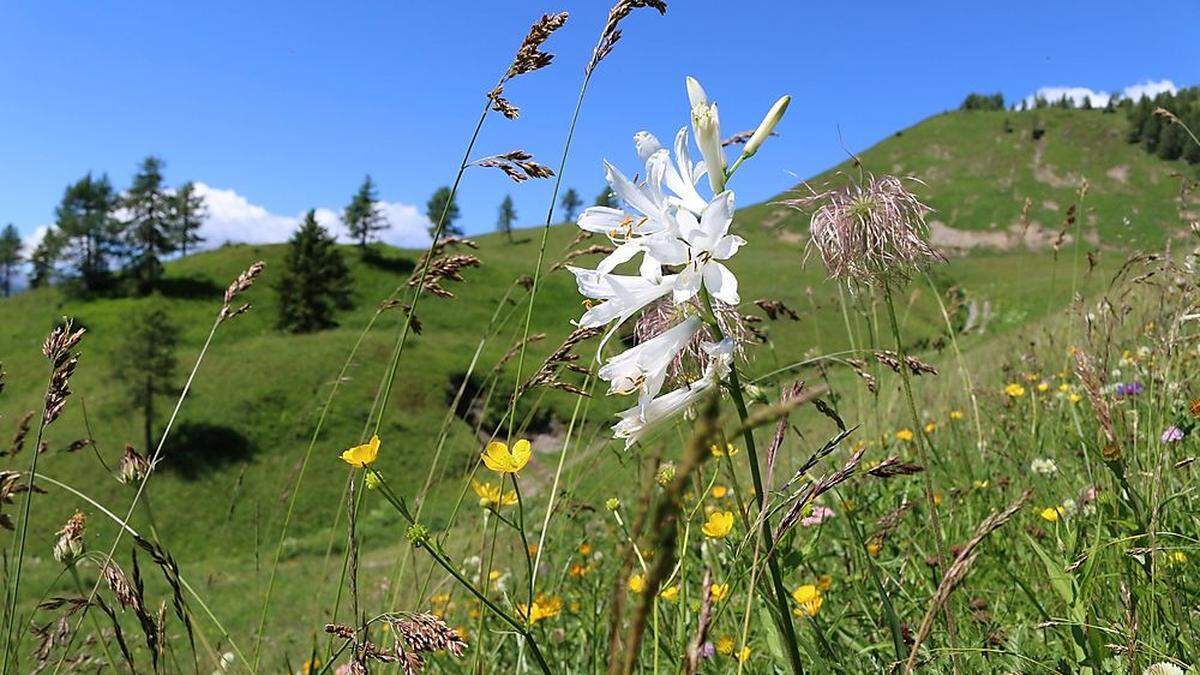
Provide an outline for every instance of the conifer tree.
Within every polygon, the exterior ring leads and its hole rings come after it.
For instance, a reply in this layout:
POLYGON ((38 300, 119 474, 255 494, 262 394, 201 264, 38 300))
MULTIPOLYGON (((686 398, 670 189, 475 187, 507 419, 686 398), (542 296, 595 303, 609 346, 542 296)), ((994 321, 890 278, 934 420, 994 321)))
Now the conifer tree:
POLYGON ((90 173, 66 188, 56 211, 56 225, 59 235, 58 256, 74 270, 74 274, 84 291, 94 291, 104 286, 109 278, 108 259, 119 252, 119 224, 113 215, 119 200, 107 177, 94 178, 90 173))
POLYGON ((436 232, 439 221, 443 219, 442 236, 456 236, 462 234, 462 230, 453 223, 459 218, 459 209, 450 187, 444 186, 437 189, 426 204, 426 214, 431 223, 430 230, 431 238, 436 232))
POLYGON ((172 214, 170 197, 167 193, 162 173, 163 161, 152 156, 144 159, 122 203, 130 217, 125 226, 124 238, 130 254, 130 263, 127 269, 139 293, 148 294, 157 284, 162 274, 162 257, 175 251, 176 241, 171 232, 172 214))
POLYGON ((144 442, 148 451, 154 448, 155 399, 175 392, 175 373, 177 364, 175 350, 178 342, 179 330, 171 320, 161 300, 152 299, 129 315, 123 323, 122 337, 114 358, 114 369, 117 380, 123 385, 129 403, 142 411, 144 442))
POLYGON ((569 188, 563 196, 560 203, 565 215, 565 222, 574 222, 576 213, 582 204, 582 201, 577 192, 572 188, 569 188))
POLYGON ((60 245, 59 234, 52 227, 29 255, 29 261, 31 265, 31 271, 29 277, 29 284, 31 288, 47 287, 53 283, 56 269, 56 265, 59 255, 60 245))
POLYGON ((510 195, 506 195, 499 207, 497 226, 498 231, 505 233, 509 242, 512 243, 512 230, 517 217, 514 204, 510 195))
POLYGON ((609 207, 615 207, 615 198, 610 187, 606 185, 603 189, 597 196, 594 201, 594 206, 609 207))
POLYGON ((370 240, 374 239, 376 232, 386 229, 389 225, 379 205, 376 188, 368 174, 349 204, 345 207, 342 220, 346 227, 351 238, 357 240, 359 247, 365 249, 370 240))
POLYGON ((7 297, 11 295, 12 287, 12 280, 22 259, 22 240, 14 225, 9 223, 0 234, 0 285, 2 285, 4 296, 7 297))
POLYGON ((289 332, 304 333, 335 326, 334 309, 350 307, 350 274, 332 235, 317 222, 314 211, 310 210, 306 215, 303 222, 290 240, 283 271, 276 286, 279 299, 278 327, 289 332))
POLYGON ((205 241, 198 233, 208 213, 203 196, 197 193, 193 182, 189 181, 180 187, 171 198, 171 231, 181 256, 187 256, 189 249, 205 241))

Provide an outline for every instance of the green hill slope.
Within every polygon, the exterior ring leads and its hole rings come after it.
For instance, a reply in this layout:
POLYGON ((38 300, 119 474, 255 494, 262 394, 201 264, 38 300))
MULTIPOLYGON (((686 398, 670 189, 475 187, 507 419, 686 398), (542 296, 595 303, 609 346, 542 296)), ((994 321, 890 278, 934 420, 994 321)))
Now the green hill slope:
MULTIPOLYGON (((388 249, 383 262, 366 262, 351 248, 344 249, 355 280, 355 307, 339 314, 340 327, 312 335, 288 335, 274 329, 276 303, 271 286, 283 258, 283 246, 229 246, 168 264, 167 304, 183 332, 179 369, 186 374, 216 313, 224 286, 252 261, 264 258, 268 270, 248 296, 255 307, 247 314, 221 328, 174 430, 161 473, 152 480, 149 499, 155 525, 177 558, 202 567, 226 594, 215 601, 243 628, 252 618, 235 591, 260 592, 285 504, 319 411, 340 366, 380 301, 406 280, 417 253, 388 249)), ((1101 286, 1105 272, 1120 265, 1121 247, 1154 245, 1179 227, 1176 172, 1184 166, 1164 163, 1123 141, 1123 117, 1096 112, 1048 110, 1034 113, 954 113, 937 116, 882 142, 860 155, 869 171, 916 174, 926 181, 922 191, 937 212, 939 236, 1004 234, 1018 224, 1027 198, 1029 229, 1045 229, 1053 240, 1082 178, 1090 182, 1081 220, 1085 234, 1095 232, 1102 250, 1097 271, 1078 279, 1079 291, 1101 286), (1032 138, 1035 125, 1045 130, 1039 141, 1032 138)), ((468 270, 453 299, 425 298, 417 314, 424 327, 405 352, 382 433, 387 449, 377 466, 406 495, 420 490, 457 385, 483 340, 476 367, 479 387, 521 333, 526 292, 515 280, 533 270, 541 231, 529 231, 514 245, 497 236, 479 237, 481 268, 468 270), (493 337, 482 340, 499 306, 500 324, 493 337)), ((69 408, 48 434, 43 471, 122 511, 133 492, 107 476, 91 448, 65 453, 71 441, 92 436, 103 459, 114 466, 124 443, 140 439, 141 417, 122 397, 108 364, 136 298, 74 300, 51 288, 0 300, 0 358, 9 374, 9 386, 0 397, 0 429, 6 441, 22 412, 39 408, 46 372, 39 344, 58 316, 72 316, 89 329, 69 408)), ((735 262, 747 313, 758 313, 749 301, 775 297, 801 313, 802 321, 768 321, 771 342, 746 369, 759 376, 816 353, 842 350, 848 344, 836 291, 813 260, 805 265, 804 216, 768 203, 746 208, 735 222, 749 241, 735 262)), ((335 456, 360 437, 403 314, 384 312, 348 371, 302 485, 287 550, 296 570, 314 574, 328 546, 344 537, 335 528, 347 473, 335 456)), ((1071 255, 982 238, 996 248, 976 248, 935 271, 937 289, 963 288, 964 299, 990 308, 988 330, 961 338, 968 353, 1027 330, 1065 306, 1072 292, 1071 255)), ((527 376, 564 338, 582 309, 569 272, 549 272, 536 300, 531 331, 547 337, 531 346, 522 375, 527 376)), ((453 417, 439 476, 454 479, 435 487, 429 523, 435 527, 458 495, 464 471, 481 447, 470 420, 453 417)), ((544 411, 533 426, 549 440, 537 448, 542 472, 553 472, 561 423, 570 417, 575 397, 539 390, 524 403, 544 411)), ((930 286, 919 280, 906 310, 908 333, 921 347, 942 333, 942 317, 930 286)), ((30 545, 47 561, 54 532, 77 504, 56 494, 39 502, 30 545)), ((368 514, 363 530, 367 549, 396 544, 398 532, 381 509, 368 514)), ((594 494, 629 475, 618 459, 604 472, 578 472, 579 489, 594 494)), ((550 232, 546 264, 556 263, 572 246, 576 228, 561 225, 550 232)), ((619 402, 598 397, 587 406, 588 423, 598 439, 619 402)), ((517 377, 512 359, 500 369, 495 401, 505 401, 517 377)), ((98 519, 89 536, 106 542, 112 530, 98 519)), ((285 591, 279 612, 286 612, 289 594, 305 601, 302 587, 285 591)), ((618 452, 598 443, 586 446, 586 453, 618 452)), ((24 467, 28 454, 6 459, 15 468, 24 467)), ((149 513, 139 515, 135 525, 148 526, 149 513)))

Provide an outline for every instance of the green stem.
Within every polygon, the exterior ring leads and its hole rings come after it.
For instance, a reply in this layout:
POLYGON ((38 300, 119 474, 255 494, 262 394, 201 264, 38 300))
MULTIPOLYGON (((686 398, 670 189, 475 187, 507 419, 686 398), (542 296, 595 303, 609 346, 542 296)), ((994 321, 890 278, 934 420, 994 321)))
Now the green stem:
MULTIPOLYGON (((904 394, 918 440, 916 444, 922 462, 927 469, 923 472, 927 506, 939 565, 935 567, 934 575, 940 585, 943 572, 942 567, 948 560, 945 554, 941 525, 937 512, 929 462, 930 454, 940 463, 921 421, 912 391, 906 356, 894 307, 890 286, 885 282, 883 286, 885 303, 890 325, 895 342, 900 375, 904 394)), ((957 659, 955 653, 956 632, 949 604, 945 603, 944 614, 952 658, 957 673, 957 659)))
MULTIPOLYGON (((769 519, 764 516, 761 520, 761 535, 768 552, 766 557, 773 588, 773 599, 776 606, 775 621, 784 639, 793 673, 801 675, 804 671, 787 601, 787 597, 778 563, 772 551, 774 539, 769 519)), ((748 416, 737 368, 735 363, 730 369, 728 389, 744 429, 743 436, 747 452, 755 494, 755 501, 760 513, 764 508, 764 493, 753 431, 746 423, 748 416)), ((714 330, 721 339, 725 337, 716 319, 716 314, 707 289, 702 289, 701 294, 706 307, 713 319, 712 323, 714 330)))

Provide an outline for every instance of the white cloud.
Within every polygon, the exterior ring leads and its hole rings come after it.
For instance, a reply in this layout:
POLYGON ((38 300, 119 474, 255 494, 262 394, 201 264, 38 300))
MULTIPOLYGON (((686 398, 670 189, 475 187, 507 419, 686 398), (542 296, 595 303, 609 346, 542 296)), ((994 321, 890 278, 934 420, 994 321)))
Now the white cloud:
MULTIPOLYGON (((1113 94, 1103 90, 1095 90, 1085 87, 1056 86, 1040 87, 1035 93, 1024 98, 1026 105, 1033 106, 1037 97, 1052 102, 1060 100, 1065 95, 1077 105, 1081 105, 1089 97, 1093 106, 1100 107, 1107 105, 1113 94)), ((1161 93, 1175 93, 1177 89, 1176 85, 1170 80, 1163 80, 1155 81, 1149 80, 1145 82, 1128 86, 1121 91, 1121 98, 1137 101, 1144 97, 1153 97, 1161 93)))
MULTIPOLYGON (((202 182, 196 182, 196 192, 204 198, 208 214, 199 234, 206 239, 205 246, 214 247, 226 242, 251 243, 276 243, 286 241, 294 231, 304 213, 291 216, 276 214, 252 202, 232 189, 216 188, 202 182)), ((383 201, 379 204, 389 223, 389 228, 378 233, 384 242, 400 247, 415 248, 428 246, 430 240, 427 232, 430 222, 414 205, 383 201)), ((349 241, 337 210, 325 207, 315 209, 318 222, 336 234, 343 241, 349 241)))

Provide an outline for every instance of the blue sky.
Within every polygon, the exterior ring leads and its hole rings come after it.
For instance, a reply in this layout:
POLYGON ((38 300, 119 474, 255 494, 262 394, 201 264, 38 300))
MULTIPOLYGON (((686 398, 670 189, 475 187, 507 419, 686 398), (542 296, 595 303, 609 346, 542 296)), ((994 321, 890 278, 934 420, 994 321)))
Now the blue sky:
MULTIPOLYGON (((556 164, 581 74, 610 3, 599 0, 557 2, 249 2, 163 3, 46 1, 6 2, 0 10, 0 194, 0 223, 12 221, 26 234, 49 222, 64 186, 88 171, 106 172, 123 188, 142 156, 162 155, 172 184, 192 179, 210 186, 210 204, 225 221, 213 224, 215 236, 262 240, 282 239, 298 214, 310 208, 340 209, 368 171, 376 180, 399 230, 393 240, 413 238, 430 192, 451 179, 482 100, 533 20, 545 11, 568 10, 572 18, 546 47, 558 56, 551 67, 515 81, 507 92, 524 113, 517 122, 494 116, 484 129, 477 156, 523 147, 548 164, 556 164)), ((1122 3, 1088 2, 841 2, 670 0, 666 17, 642 9, 624 22, 625 36, 593 80, 564 179, 590 201, 603 186, 601 160, 607 157, 631 173, 637 170, 630 137, 644 127, 667 139, 687 120, 683 76, 696 75, 719 104, 727 132, 753 127, 776 96, 789 92, 795 100, 779 133, 738 177, 739 203, 762 201, 843 158, 839 137, 853 151, 958 103, 970 91, 1002 91, 1010 101, 1047 86, 1077 86, 1114 92, 1145 81, 1170 80, 1180 86, 1200 83, 1200 5, 1194 2, 1122 3)), ((497 172, 477 169, 465 179, 459 199, 467 232, 491 230, 503 195, 512 193, 523 226, 544 219, 549 182, 514 185, 497 172)))

